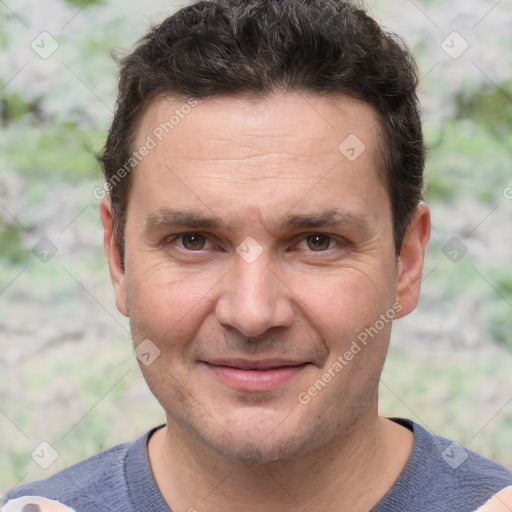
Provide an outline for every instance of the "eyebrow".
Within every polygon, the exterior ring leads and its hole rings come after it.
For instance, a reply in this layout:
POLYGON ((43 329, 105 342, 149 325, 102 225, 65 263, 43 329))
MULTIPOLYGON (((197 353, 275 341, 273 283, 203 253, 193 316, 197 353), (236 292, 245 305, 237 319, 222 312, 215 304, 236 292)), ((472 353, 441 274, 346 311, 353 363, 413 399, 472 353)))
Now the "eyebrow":
POLYGON ((342 225, 354 227, 367 228, 370 224, 366 215, 356 212, 336 208, 322 212, 309 214, 288 215, 272 225, 272 230, 278 232, 285 229, 304 228, 314 228, 326 226, 332 226, 334 227, 342 225))
MULTIPOLYGON (((281 219, 270 224, 270 232, 281 232, 287 229, 312 228, 327 226, 335 227, 342 225, 349 227, 354 227, 365 230, 369 229, 370 223, 367 216, 358 212, 349 211, 336 208, 317 213, 286 215, 281 219)), ((206 216, 196 212, 166 208, 162 208, 146 217, 146 230, 149 231, 181 226, 197 229, 231 229, 219 217, 206 216)))
POLYGON ((146 230, 150 230, 173 226, 187 226, 199 229, 207 229, 224 228, 226 227, 220 218, 204 216, 195 212, 179 210, 167 208, 163 208, 151 214, 146 219, 146 230))

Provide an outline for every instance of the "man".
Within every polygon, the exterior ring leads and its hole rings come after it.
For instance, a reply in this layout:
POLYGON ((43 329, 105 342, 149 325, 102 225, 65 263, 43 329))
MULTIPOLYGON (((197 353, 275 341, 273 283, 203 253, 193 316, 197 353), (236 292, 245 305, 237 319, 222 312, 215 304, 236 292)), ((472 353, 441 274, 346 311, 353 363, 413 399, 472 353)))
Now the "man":
POLYGON ((189 5, 151 31, 122 63, 117 108, 102 158, 108 193, 101 205, 105 245, 118 309, 130 319, 135 349, 148 385, 165 410, 167 422, 131 444, 117 446, 41 482, 23 486, 9 493, 11 509, 46 510, 36 500, 51 499, 77 511, 269 512, 350 510, 363 512, 512 510, 512 472, 449 441, 432 435, 410 420, 378 417, 378 385, 389 342, 392 321, 413 311, 418 301, 424 254, 430 231, 429 209, 421 199, 424 152, 417 102, 415 64, 406 49, 363 12, 340 0, 223 0, 189 5))

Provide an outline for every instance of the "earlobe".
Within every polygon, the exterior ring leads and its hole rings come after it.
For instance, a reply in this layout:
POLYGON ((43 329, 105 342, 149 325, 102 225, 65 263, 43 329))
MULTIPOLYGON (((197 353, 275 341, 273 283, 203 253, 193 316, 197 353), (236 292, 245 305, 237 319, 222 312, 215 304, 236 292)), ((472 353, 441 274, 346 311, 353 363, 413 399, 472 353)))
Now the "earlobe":
POLYGON ((102 200, 100 207, 100 213, 104 231, 104 247, 106 254, 111 278, 114 289, 117 309, 124 315, 128 316, 126 301, 126 290, 125 271, 123 263, 116 238, 114 234, 114 215, 109 195, 102 200))
POLYGON ((396 301, 402 305, 402 309, 397 317, 398 318, 402 317, 412 312, 418 303, 426 245, 430 237, 431 224, 429 206, 424 202, 420 202, 416 209, 412 220, 405 234, 397 264, 396 301))

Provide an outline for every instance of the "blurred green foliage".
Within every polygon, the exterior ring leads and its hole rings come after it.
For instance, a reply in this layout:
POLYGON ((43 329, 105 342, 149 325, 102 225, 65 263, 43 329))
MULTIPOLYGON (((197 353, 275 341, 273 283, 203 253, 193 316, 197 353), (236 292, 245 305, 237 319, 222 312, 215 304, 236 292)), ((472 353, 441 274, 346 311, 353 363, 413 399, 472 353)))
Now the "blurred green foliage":
POLYGON ((490 204, 497 201, 510 178, 510 148, 507 141, 495 135, 488 127, 469 119, 449 120, 434 128, 428 126, 425 131, 425 137, 430 148, 429 156, 426 167, 427 188, 425 198, 429 201, 447 202, 466 197, 473 197, 483 203, 490 204))
POLYGON ((3 126, 5 126, 10 122, 24 116, 33 109, 35 108, 35 104, 32 102, 24 98, 18 91, 10 92, 2 89, 4 85, 0 79, 0 90, 3 90, 0 94, 0 119, 3 126))
POLYGON ((489 312, 486 316, 486 329, 492 339, 512 352, 512 272, 509 267, 505 270, 500 267, 490 274, 491 279, 495 284, 495 290, 494 301, 487 305, 489 312))
POLYGON ((100 5, 105 3, 105 0, 64 0, 65 2, 69 4, 77 7, 84 8, 89 6, 100 5))
POLYGON ((455 104, 457 108, 456 120, 469 119, 481 126, 495 137, 499 139, 505 143, 510 151, 510 138, 512 130, 512 79, 501 84, 491 85, 487 85, 479 89, 471 88, 465 88, 460 93, 455 96, 455 104))
POLYGON ((17 265, 27 261, 29 257, 29 251, 24 246, 22 239, 23 230, 18 224, 14 223, 9 224, 2 222, 0 232, 0 245, 1 249, 0 254, 2 263, 10 265, 17 265))
POLYGON ((95 157, 100 147, 95 142, 100 136, 100 132, 94 129, 81 127, 77 121, 50 122, 41 129, 40 127, 28 125, 20 120, 14 122, 5 130, 7 158, 20 174, 30 183, 30 180, 46 179, 57 176, 60 180, 73 182, 77 178, 95 178, 98 170, 95 157))

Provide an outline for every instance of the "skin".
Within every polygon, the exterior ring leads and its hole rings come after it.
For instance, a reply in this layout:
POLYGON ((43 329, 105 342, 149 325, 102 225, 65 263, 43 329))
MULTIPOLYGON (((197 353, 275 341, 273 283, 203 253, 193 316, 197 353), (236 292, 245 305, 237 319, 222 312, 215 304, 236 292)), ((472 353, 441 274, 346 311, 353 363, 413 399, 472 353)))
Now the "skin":
POLYGON ((510 512, 512 509, 512 486, 508 486, 503 489, 497 493, 488 501, 475 512, 510 512))
POLYGON ((23 512, 29 510, 38 510, 38 512, 75 512, 74 510, 56 501, 39 496, 25 496, 20 498, 9 501, 5 506, 0 509, 0 512, 23 512))
MULTIPOLYGON (((161 352, 149 366, 141 365, 145 379, 166 412, 167 425, 150 439, 147 450, 156 482, 173 511, 258 511, 335 510, 368 511, 397 480, 412 451, 413 435, 409 430, 377 415, 378 382, 388 347, 392 322, 387 322, 338 373, 331 369, 359 335, 390 311, 396 319, 414 310, 418 300, 425 247, 431 231, 428 205, 418 205, 398 257, 393 244, 391 206, 382 176, 378 117, 369 105, 345 96, 330 97, 282 92, 262 99, 243 97, 202 100, 140 163, 133 173, 125 233, 126 255, 123 267, 112 229, 112 212, 108 198, 101 205, 105 242, 118 309, 130 319, 135 347, 148 338, 161 352), (267 389, 254 388, 262 379, 260 371, 247 386, 232 387, 217 376, 214 358, 241 358, 245 360, 291 359, 303 365, 285 382, 267 389), (219 219, 223 227, 169 224, 166 208, 219 219), (335 210, 341 213, 338 225, 283 225, 290 215, 316 215, 335 210), (337 147, 349 134, 355 134, 367 148, 352 162, 337 147), (298 400, 299 393, 308 391, 330 368, 332 380, 305 405, 298 400), (259 254, 250 264, 236 253, 248 236, 256 241, 259 254)), ((183 103, 169 98, 151 103, 138 126, 136 148, 183 103)))

